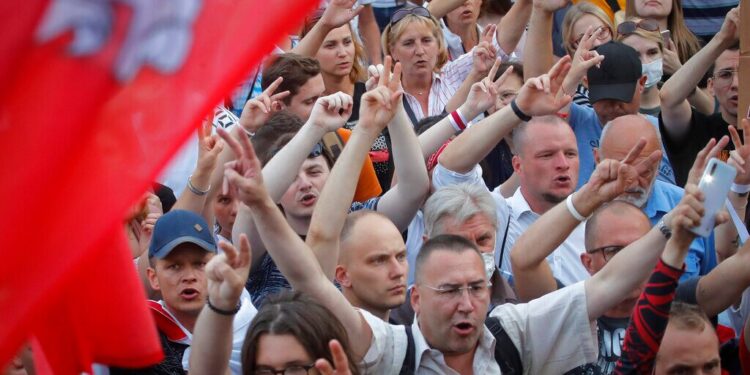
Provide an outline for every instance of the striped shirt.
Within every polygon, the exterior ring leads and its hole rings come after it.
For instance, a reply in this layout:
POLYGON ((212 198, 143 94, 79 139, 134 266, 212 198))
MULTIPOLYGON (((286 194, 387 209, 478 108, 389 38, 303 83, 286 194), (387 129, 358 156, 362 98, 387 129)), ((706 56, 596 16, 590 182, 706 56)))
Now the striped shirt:
POLYGON ((694 34, 705 42, 711 39, 720 29, 724 21, 726 15, 730 10, 738 5, 739 0, 682 0, 682 6, 686 25, 694 34))
POLYGON ((470 73, 473 62, 473 57, 471 51, 448 63, 441 69, 440 73, 434 73, 428 99, 428 109, 426 115, 424 112, 417 98, 408 92, 403 92, 406 100, 414 114, 417 122, 426 117, 434 116, 442 114, 447 104, 470 73))

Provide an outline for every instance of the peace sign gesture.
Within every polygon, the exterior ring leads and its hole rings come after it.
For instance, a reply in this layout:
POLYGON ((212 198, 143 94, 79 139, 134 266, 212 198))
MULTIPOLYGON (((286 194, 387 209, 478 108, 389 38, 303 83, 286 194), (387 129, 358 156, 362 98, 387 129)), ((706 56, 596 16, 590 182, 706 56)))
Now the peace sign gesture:
POLYGON ((349 362, 345 352, 338 340, 333 339, 329 342, 329 346, 334 363, 333 367, 325 358, 318 359, 315 363, 315 366, 322 375, 351 375, 351 372, 349 368, 349 362))
POLYGON ((265 199, 269 199, 263 183, 262 168, 259 160, 248 137, 240 133, 239 141, 224 129, 217 129, 219 134, 226 143, 232 150, 235 156, 235 160, 225 163, 225 178, 231 188, 236 189, 237 195, 242 202, 251 207, 262 202, 265 199))
POLYGON ((490 24, 485 28, 480 37, 480 41, 472 51, 473 61, 472 71, 479 76, 485 75, 492 65, 496 58, 497 50, 493 45, 492 41, 497 29, 494 24, 490 24))
MULTIPOLYGON (((595 29, 590 25, 585 32, 572 59, 571 64, 570 72, 568 80, 576 84, 580 82, 590 68, 601 63, 605 57, 592 50, 594 47, 594 43, 600 36, 600 34, 605 32, 605 28, 597 28, 595 29)), ((571 86, 566 84, 566 88, 571 86)))
POLYGON ((231 243, 224 241, 220 241, 218 246, 222 249, 223 253, 213 257, 206 266, 206 275, 208 283, 208 295, 212 305, 220 309, 227 310, 231 310, 236 307, 248 276, 251 263, 250 246, 247 236, 244 233, 240 235, 240 247, 239 252, 231 243))
POLYGON ((359 122, 357 128, 371 132, 371 134, 379 134, 387 125, 393 117, 398 107, 398 103, 401 98, 402 93, 400 79, 401 81, 401 63, 396 63, 393 69, 393 74, 388 74, 391 70, 392 60, 391 56, 386 56, 384 66, 384 73, 380 75, 377 87, 363 95, 361 101, 359 122))
POLYGON ((239 121, 240 125, 248 132, 253 133, 257 131, 268 119, 270 115, 282 109, 281 100, 287 97, 291 93, 287 90, 273 95, 283 81, 283 77, 279 77, 258 96, 247 101, 242 111, 239 121))
POLYGON ((747 165, 750 160, 750 119, 743 118, 740 125, 743 132, 742 139, 734 126, 729 125, 729 131, 735 150, 731 151, 728 163, 736 168, 738 173, 735 178, 735 184, 745 185, 750 184, 750 169, 747 165))
POLYGON ((497 59, 485 78, 480 81, 473 84, 470 89, 467 99, 463 108, 466 113, 463 113, 467 120, 474 118, 494 105, 499 94, 499 89, 513 70, 512 66, 507 68, 499 78, 494 79, 501 63, 501 59, 497 59))
POLYGON ((219 137, 212 133, 212 123, 205 119, 198 130, 198 142, 199 146, 198 153, 197 169, 207 172, 209 174, 214 170, 218 156, 223 149, 223 143, 219 137))

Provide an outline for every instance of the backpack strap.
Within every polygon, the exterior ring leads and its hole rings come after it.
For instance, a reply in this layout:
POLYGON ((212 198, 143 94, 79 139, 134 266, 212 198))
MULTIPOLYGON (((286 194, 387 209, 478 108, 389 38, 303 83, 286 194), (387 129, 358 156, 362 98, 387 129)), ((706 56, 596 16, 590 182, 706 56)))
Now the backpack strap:
POLYGON ((498 318, 492 317, 488 317, 485 322, 485 326, 491 331, 496 340, 495 347, 495 358, 500 368, 503 375, 519 375, 523 373, 523 364, 518 350, 502 326, 498 318))
POLYGON ((401 368, 400 375, 406 375, 415 374, 416 370, 416 362, 415 343, 411 325, 404 325, 405 331, 407 338, 407 348, 403 363, 401 368))
POLYGON ((405 95, 402 95, 402 99, 404 107, 405 110, 412 123, 413 127, 416 127, 418 121, 414 112, 410 106, 407 100, 405 95))

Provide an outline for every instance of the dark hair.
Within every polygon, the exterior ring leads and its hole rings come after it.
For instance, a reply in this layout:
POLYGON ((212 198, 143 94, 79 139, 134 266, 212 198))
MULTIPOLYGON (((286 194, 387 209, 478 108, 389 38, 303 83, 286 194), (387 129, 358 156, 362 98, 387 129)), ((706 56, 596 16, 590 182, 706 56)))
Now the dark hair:
POLYGON ((320 74, 320 66, 317 60, 309 57, 305 57, 294 53, 283 53, 273 57, 263 70, 261 81, 261 86, 264 90, 279 77, 283 77, 284 79, 275 92, 290 91, 290 95, 283 99, 283 102, 288 105, 291 103, 291 99, 298 93, 300 87, 304 85, 311 78, 320 74))
MULTIPOLYGON (((736 42, 724 50, 727 51, 738 51, 740 48, 740 43, 736 42)), ((714 76, 715 70, 715 63, 713 63, 707 72, 707 76, 710 77, 714 76)), ((724 52, 723 50, 722 53, 724 52)))
POLYGON ((486 0, 483 0, 480 10, 480 17, 488 14, 501 15, 505 16, 512 6, 511 0, 494 0, 490 1, 486 0))
POLYGON ((302 120, 297 116, 285 110, 282 110, 271 115, 265 123, 255 134, 251 140, 256 153, 263 166, 272 158, 271 150, 279 148, 274 147, 288 134, 291 134, 284 144, 289 141, 294 134, 296 134, 303 125, 302 120))
POLYGON ((422 269, 423 265, 434 251, 448 251, 456 253, 462 253, 468 251, 475 253, 481 259, 480 253, 475 244, 464 237, 458 235, 448 234, 442 234, 432 238, 425 242, 419 251, 415 263, 415 282, 418 283, 421 278, 422 269))
POLYGON ((439 115, 431 116, 422 118, 416 125, 415 128, 418 135, 420 135, 428 130, 433 126, 443 119, 446 115, 439 115))
POLYGON ((357 375, 359 373, 351 352, 347 333, 345 329, 332 312, 311 298, 299 292, 285 292, 268 297, 256 315, 246 333, 241 355, 242 371, 243 375, 251 375, 255 373, 259 338, 265 334, 274 335, 292 335, 306 350, 313 361, 323 357, 333 364, 333 360, 328 345, 331 340, 335 339, 340 342, 347 356, 351 373, 357 375))
POLYGON ((516 61, 507 61, 509 62, 504 62, 500 64, 496 74, 494 80, 498 79, 509 67, 513 67, 511 74, 515 75, 520 78, 523 84, 524 78, 524 73, 523 66, 520 62, 516 61))

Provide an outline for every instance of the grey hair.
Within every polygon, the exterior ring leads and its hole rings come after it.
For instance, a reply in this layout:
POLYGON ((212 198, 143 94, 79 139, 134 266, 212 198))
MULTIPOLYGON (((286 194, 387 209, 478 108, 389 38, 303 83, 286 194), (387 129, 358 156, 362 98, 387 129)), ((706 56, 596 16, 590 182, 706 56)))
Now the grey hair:
POLYGON ((497 228, 497 221, 496 204, 490 193, 484 185, 480 185, 464 183, 464 184, 451 185, 439 189, 425 202, 424 211, 424 216, 425 234, 430 238, 445 233, 445 229, 441 223, 446 218, 452 218, 458 223, 463 223, 478 214, 484 214, 490 221, 494 228, 497 228))
MULTIPOLYGON (((599 146, 600 154, 604 153, 601 146, 603 144, 606 136, 611 127, 614 120, 610 120, 610 121, 606 123, 602 130, 599 141, 599 146)), ((662 138, 660 132, 656 127, 654 130, 658 144, 662 144, 662 138)), ((639 113, 635 115, 639 115, 644 121, 646 121, 651 124, 651 123, 648 119, 644 114, 639 113)), ((602 160, 605 157, 602 155, 602 160)))

